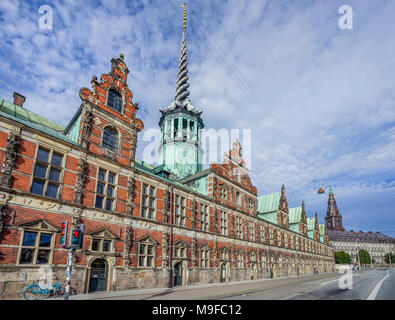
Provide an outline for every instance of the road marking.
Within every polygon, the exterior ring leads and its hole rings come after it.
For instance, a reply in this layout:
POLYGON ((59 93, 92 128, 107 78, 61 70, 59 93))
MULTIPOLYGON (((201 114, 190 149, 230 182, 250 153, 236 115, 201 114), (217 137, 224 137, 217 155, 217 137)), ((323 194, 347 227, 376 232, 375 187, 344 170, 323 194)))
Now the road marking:
POLYGON ((383 282, 389 277, 389 273, 387 269, 387 274, 382 280, 378 282, 367 298, 366 300, 375 300, 376 297, 383 282))
POLYGON ((334 280, 322 283, 319 285, 323 285, 334 282, 339 280, 340 279, 336 279, 334 280))

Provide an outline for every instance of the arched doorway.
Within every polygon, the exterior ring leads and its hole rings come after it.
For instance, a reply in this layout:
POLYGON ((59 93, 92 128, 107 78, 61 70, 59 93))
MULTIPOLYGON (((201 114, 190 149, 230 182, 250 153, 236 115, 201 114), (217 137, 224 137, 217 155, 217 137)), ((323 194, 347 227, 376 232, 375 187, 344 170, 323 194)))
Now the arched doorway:
POLYGON ((226 280, 226 264, 224 263, 221 264, 220 277, 220 282, 225 282, 226 280))
POLYGON ((183 263, 179 262, 175 264, 174 269, 174 286, 177 286, 182 285, 182 277, 183 271, 182 264, 183 263))
POLYGON ((95 259, 91 264, 90 276, 89 283, 89 293, 92 292, 105 291, 107 290, 108 276, 108 262, 103 259, 95 259))

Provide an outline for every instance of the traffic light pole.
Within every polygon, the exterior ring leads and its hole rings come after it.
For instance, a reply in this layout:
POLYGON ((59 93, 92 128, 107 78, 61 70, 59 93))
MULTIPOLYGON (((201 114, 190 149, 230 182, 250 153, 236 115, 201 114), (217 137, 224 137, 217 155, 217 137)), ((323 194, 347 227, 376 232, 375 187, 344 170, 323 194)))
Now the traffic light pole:
POLYGON ((74 253, 75 248, 71 247, 69 247, 68 252, 68 258, 66 276, 66 286, 65 291, 64 300, 69 300, 70 289, 71 279, 72 265, 73 261, 74 253))

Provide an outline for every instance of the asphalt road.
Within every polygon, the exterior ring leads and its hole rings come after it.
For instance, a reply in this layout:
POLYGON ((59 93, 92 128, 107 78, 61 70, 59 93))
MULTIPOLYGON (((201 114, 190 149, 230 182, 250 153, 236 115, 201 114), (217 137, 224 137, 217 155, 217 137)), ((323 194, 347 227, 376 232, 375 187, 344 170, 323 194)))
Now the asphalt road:
POLYGON ((348 289, 347 283, 344 279, 344 275, 337 275, 327 279, 310 280, 300 283, 285 283, 275 287, 259 291, 237 295, 228 296, 221 299, 226 300, 262 300, 269 299, 292 300, 385 300, 395 300, 395 270, 375 269, 370 269, 359 272, 352 272, 352 281, 348 281, 348 289), (339 279, 342 278, 341 284, 339 287, 339 279))

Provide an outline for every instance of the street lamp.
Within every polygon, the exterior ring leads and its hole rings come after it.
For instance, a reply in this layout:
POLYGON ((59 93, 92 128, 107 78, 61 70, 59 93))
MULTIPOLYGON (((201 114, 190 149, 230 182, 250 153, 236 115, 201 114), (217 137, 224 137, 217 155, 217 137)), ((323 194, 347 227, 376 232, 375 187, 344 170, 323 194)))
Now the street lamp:
POLYGON ((358 269, 360 272, 361 268, 359 253, 358 240, 359 239, 356 239, 356 243, 357 249, 356 247, 357 252, 358 262, 358 269))

